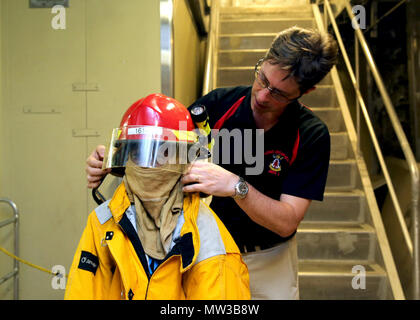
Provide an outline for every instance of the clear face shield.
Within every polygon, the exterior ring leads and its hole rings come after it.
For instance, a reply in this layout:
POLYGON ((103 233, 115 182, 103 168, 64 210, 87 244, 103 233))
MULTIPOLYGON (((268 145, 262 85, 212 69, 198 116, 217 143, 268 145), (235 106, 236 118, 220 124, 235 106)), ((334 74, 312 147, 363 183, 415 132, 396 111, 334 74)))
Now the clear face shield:
POLYGON ((147 168, 158 168, 170 171, 185 173, 190 163, 194 162, 198 158, 200 147, 197 134, 193 131, 175 130, 160 127, 148 126, 128 126, 120 128, 113 129, 110 143, 105 155, 103 165, 103 169, 112 168, 125 168, 128 162, 132 165, 136 165, 147 168))

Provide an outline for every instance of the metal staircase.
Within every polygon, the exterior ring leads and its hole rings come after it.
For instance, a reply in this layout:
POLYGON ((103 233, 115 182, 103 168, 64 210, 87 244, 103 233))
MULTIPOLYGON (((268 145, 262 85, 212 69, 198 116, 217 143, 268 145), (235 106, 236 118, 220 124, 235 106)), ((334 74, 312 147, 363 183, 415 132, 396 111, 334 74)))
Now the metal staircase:
MULTIPOLYGON (((330 130, 332 145, 329 173, 324 202, 313 202, 298 230, 299 282, 301 299, 405 299, 402 290, 385 234, 364 161, 356 156, 354 130, 348 112, 339 103, 337 88, 342 88, 335 70, 318 85, 316 90, 302 98, 301 102, 309 106, 326 124, 330 130), (365 271, 365 287, 358 279, 363 276, 360 270, 365 271)), ((291 26, 318 28, 313 5, 308 4, 303 6, 285 7, 276 7, 258 6, 250 7, 220 6, 211 16, 212 39, 208 50, 213 51, 210 78, 203 92, 212 88, 252 84, 254 79, 254 65, 264 54, 279 31, 291 26)))

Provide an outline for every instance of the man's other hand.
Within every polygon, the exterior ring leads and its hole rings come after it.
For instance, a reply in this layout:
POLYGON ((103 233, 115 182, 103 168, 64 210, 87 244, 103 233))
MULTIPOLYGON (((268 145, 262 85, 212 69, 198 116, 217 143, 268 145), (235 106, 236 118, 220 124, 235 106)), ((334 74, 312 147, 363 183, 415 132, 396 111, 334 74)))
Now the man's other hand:
POLYGON ((102 180, 112 169, 107 169, 103 170, 102 168, 105 150, 105 145, 98 145, 96 148, 87 159, 86 162, 87 166, 86 167, 87 179, 88 183, 87 188, 96 188, 100 185, 102 180))

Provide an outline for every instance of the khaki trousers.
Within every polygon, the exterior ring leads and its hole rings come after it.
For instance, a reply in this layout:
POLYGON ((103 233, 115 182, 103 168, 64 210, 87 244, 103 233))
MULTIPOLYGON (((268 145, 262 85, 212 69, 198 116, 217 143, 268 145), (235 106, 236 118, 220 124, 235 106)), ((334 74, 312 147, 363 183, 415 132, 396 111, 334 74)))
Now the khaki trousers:
POLYGON ((247 264, 250 278, 251 298, 253 300, 299 300, 298 275, 298 267, 297 248, 296 235, 293 238, 272 248, 248 253, 242 253, 244 262, 247 264))

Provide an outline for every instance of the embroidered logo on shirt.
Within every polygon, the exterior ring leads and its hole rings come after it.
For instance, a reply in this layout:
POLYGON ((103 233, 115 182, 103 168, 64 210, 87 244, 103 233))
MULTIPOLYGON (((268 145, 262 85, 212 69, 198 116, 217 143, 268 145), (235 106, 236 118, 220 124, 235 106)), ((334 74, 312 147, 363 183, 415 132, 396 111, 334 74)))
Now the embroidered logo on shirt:
POLYGON ((271 151, 266 151, 264 155, 269 157, 269 168, 268 172, 270 173, 278 176, 282 170, 282 162, 284 163, 283 159, 284 160, 289 164, 289 160, 288 156, 281 151, 277 150, 269 150, 271 151))
POLYGON ((95 276, 98 267, 99 265, 99 261, 98 257, 89 252, 85 251, 81 251, 81 256, 78 267, 80 269, 92 272, 95 276))

